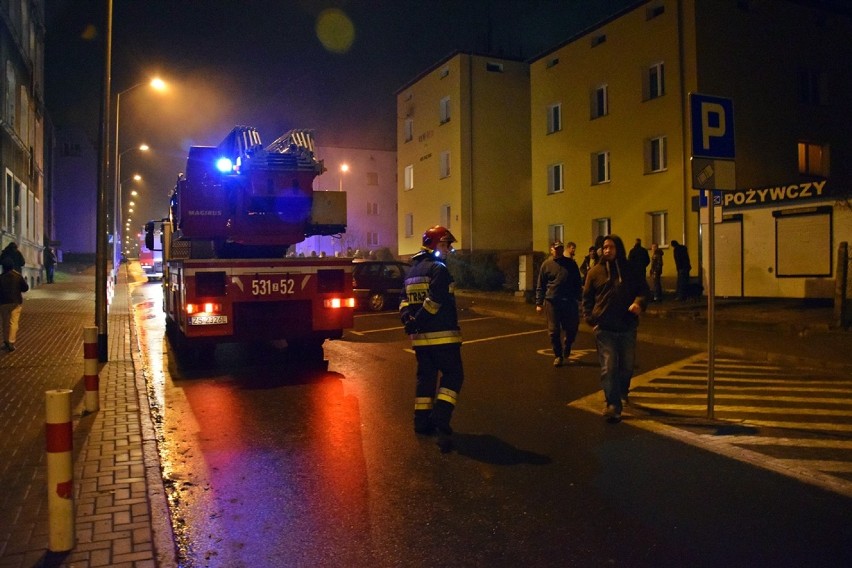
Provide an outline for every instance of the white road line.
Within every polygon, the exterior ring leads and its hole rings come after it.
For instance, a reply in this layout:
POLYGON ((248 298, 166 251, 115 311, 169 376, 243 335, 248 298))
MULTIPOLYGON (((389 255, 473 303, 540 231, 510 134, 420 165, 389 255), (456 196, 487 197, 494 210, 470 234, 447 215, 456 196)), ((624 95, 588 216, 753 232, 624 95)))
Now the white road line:
POLYGON ((462 343, 465 345, 482 342, 492 341, 496 340, 527 335, 546 332, 547 331, 542 329, 533 331, 521 332, 512 334, 508 334, 483 338, 472 340, 466 340, 462 343))
MULTIPOLYGON (((833 475, 852 473, 852 460, 785 459, 762 453, 759 449, 777 447, 816 448, 841 451, 852 449, 852 441, 827 438, 802 438, 700 434, 674 424, 668 424, 653 417, 642 415, 642 409, 678 411, 683 414, 677 418, 705 420, 706 404, 655 404, 653 400, 668 399, 690 400, 704 398, 707 394, 692 392, 707 386, 696 384, 694 375, 684 376, 684 369, 704 363, 702 370, 706 370, 706 356, 700 354, 634 377, 632 385, 635 390, 630 395, 635 405, 625 408, 625 423, 743 462, 767 469, 848 497, 852 497, 852 481, 833 475), (653 388, 678 389, 679 393, 654 393, 653 388), (678 378, 692 383, 677 383, 678 378)), ((795 416, 846 417, 852 416, 852 410, 840 410, 808 408, 786 408, 722 405, 714 406, 716 413, 731 413, 734 417, 726 421, 720 419, 719 424, 773 428, 813 432, 852 433, 852 424, 789 420, 795 416), (788 419, 777 421, 742 417, 767 414, 779 414, 788 419)), ((759 379, 761 383, 772 383, 773 387, 757 387, 757 391, 806 391, 825 393, 846 393, 849 381, 797 380, 785 388, 782 379, 759 379)), ((736 399, 788 402, 837 403, 837 398, 778 397, 768 392, 765 397, 737 396, 736 399)), ((568 406, 599 414, 603 406, 603 396, 599 391, 583 398, 570 402, 568 406)), ((722 389, 716 389, 716 398, 731 400, 731 396, 719 395, 719 391, 734 393, 747 387, 734 387, 727 384, 722 389)), ((771 376, 774 370, 787 374, 790 370, 777 367, 764 367, 764 372, 771 376)), ((726 383, 754 382, 758 379, 723 379, 726 383)))
MULTIPOLYGON (((346 330, 350 333, 361 336, 374 333, 379 333, 391 331, 402 331, 403 328, 402 325, 397 325, 397 326, 364 331, 346 330)), ((459 324, 470 322, 483 320, 494 319, 494 316, 487 316, 485 317, 472 318, 463 320, 459 320, 459 324)))

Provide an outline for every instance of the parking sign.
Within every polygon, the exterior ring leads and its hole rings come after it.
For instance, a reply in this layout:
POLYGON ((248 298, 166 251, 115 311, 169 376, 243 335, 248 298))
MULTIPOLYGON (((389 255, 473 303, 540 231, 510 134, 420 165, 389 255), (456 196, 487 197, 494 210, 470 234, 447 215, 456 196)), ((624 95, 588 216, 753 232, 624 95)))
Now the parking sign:
POLYGON ((690 102, 692 133, 692 157, 697 158, 731 160, 735 159, 733 103, 731 99, 693 93, 690 96, 690 102))

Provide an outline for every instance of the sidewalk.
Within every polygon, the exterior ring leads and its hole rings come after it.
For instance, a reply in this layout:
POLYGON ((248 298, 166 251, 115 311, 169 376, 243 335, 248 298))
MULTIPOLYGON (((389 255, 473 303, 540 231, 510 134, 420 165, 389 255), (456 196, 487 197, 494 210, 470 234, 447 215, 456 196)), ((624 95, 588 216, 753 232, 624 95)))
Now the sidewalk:
POLYGON ((0 446, 0 568, 44 566, 86 567, 103 566, 174 566, 174 546, 161 477, 154 430, 150 418, 143 374, 135 369, 136 338, 129 317, 127 271, 123 266, 108 317, 108 362, 100 366, 100 410, 84 417, 83 356, 83 327, 95 325, 94 275, 91 269, 83 273, 57 272, 56 283, 27 291, 15 353, 0 352, 0 429, 4 434, 0 446), (72 389, 74 484, 76 547, 68 554, 51 553, 47 550, 49 529, 47 502, 44 411, 45 390, 72 389))
MULTIPOLYGON (((852 373, 852 331, 831 328, 833 309, 830 305, 787 299, 719 299, 713 312, 715 354, 776 363, 790 366, 827 368, 852 373)), ((694 301, 678 302, 673 299, 650 304, 640 320, 638 336, 640 341, 644 340, 708 352, 707 298, 702 298, 694 301)), ((536 313, 534 305, 511 293, 456 290, 460 307, 470 309, 478 313, 513 318, 545 326, 543 315, 536 313)), ((580 331, 592 331, 583 322, 580 331)))

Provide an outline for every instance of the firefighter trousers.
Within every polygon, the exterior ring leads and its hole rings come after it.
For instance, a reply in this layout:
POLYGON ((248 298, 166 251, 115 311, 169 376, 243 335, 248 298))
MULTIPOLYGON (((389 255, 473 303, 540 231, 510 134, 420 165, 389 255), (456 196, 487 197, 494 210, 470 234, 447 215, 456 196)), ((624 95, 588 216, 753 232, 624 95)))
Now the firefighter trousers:
POLYGON ((451 433, 450 422, 464 378, 460 349, 461 343, 443 345, 416 347, 415 352, 417 363, 414 422, 415 431, 422 432, 435 428, 444 433, 451 433))

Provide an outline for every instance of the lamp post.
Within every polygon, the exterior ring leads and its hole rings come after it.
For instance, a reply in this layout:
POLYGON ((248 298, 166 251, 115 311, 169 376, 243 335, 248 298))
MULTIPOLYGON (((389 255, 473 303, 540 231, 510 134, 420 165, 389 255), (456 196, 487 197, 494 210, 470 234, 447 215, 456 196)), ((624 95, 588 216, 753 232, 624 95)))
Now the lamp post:
POLYGON ((139 146, 126 149, 116 154, 115 180, 116 180, 114 195, 115 197, 113 227, 113 253, 114 281, 117 282, 118 268, 120 261, 120 225, 122 214, 123 201, 122 190, 122 183, 131 179, 138 181, 142 179, 140 175, 137 174, 130 178, 120 181, 121 169, 121 159, 124 154, 133 151, 147 152, 151 148, 146 144, 140 144, 139 146))

